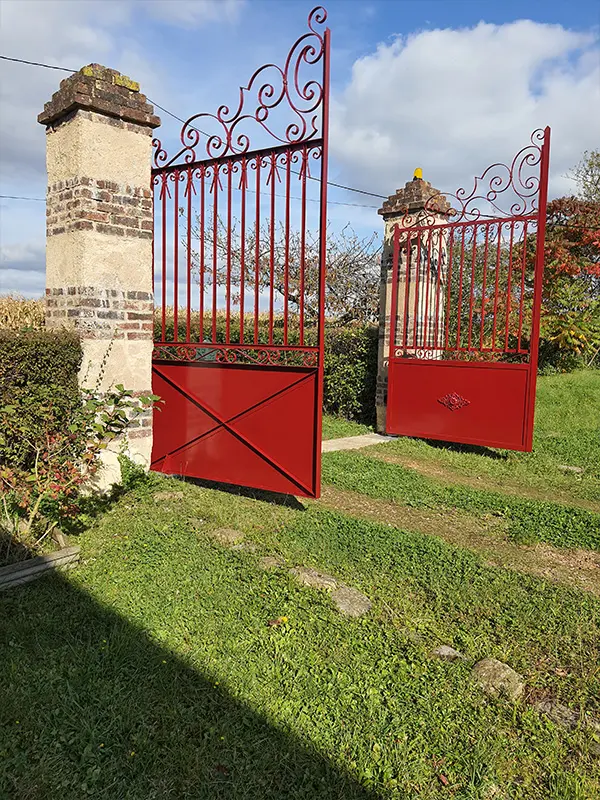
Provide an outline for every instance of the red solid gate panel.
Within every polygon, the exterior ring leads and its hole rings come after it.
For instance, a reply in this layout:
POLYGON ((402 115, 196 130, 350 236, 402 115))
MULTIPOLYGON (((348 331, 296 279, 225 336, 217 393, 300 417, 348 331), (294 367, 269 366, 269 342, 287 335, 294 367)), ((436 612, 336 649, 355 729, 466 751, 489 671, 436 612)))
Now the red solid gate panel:
POLYGON ((163 401, 154 412, 152 470, 300 496, 318 497, 320 489, 321 414, 323 383, 323 351, 329 75, 329 30, 318 30, 327 18, 323 8, 315 8, 308 17, 308 30, 292 47, 282 67, 270 64, 258 69, 240 92, 237 107, 221 106, 215 114, 196 114, 181 129, 182 148, 171 158, 156 139, 153 175, 155 219, 154 230, 155 288, 160 323, 153 354, 153 390, 163 401), (196 157, 202 148, 206 158, 196 157))
POLYGON ((462 189, 452 196, 460 208, 447 213, 446 195, 434 194, 427 202, 427 207, 415 216, 407 213, 394 230, 386 427, 387 433, 525 451, 532 449, 544 251, 550 129, 533 133, 530 145, 519 152, 510 166, 495 164, 476 180, 471 194, 462 189), (504 192, 509 199, 509 216, 501 215, 500 201, 504 192))

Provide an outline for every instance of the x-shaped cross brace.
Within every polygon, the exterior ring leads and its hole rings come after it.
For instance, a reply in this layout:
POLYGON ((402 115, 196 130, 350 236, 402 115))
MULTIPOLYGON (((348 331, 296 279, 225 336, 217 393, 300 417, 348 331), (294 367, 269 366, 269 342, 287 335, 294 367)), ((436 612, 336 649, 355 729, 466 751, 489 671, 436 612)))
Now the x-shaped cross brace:
POLYGON ((307 487, 300 481, 288 472, 283 466, 257 446, 251 442, 235 428, 234 424, 262 405, 296 387, 314 376, 314 372, 309 372, 282 389, 280 389, 249 407, 227 419, 222 416, 214 409, 193 394, 179 386, 155 365, 153 365, 153 372, 199 409, 215 421, 215 426, 152 462, 152 467, 164 460, 166 462, 178 453, 210 435, 220 428, 224 428, 232 435, 304 492, 310 495, 314 494, 313 489, 307 487))

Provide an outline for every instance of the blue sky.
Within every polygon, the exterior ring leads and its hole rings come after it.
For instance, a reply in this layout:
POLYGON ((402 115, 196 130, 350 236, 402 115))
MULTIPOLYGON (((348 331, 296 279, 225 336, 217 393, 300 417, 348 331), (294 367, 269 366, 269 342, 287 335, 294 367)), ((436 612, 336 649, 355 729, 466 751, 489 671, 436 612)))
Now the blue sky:
MULTIPOLYGON (((527 140, 534 127, 551 124, 553 133, 550 194, 566 194, 573 188, 565 174, 579 159, 584 150, 600 146, 600 3, 590 1, 570 2, 447 0, 330 0, 327 4, 332 37, 331 179, 387 195, 410 178, 415 165, 424 168, 425 177, 442 189, 455 190, 495 160, 508 160, 527 140)), ((183 118, 236 99, 238 86, 246 81, 255 67, 269 61, 282 62, 290 43, 303 32, 312 3, 291 0, 6 0, 0 4, 0 53, 77 68, 95 60, 133 77, 148 95, 183 118)), ((35 118, 62 78, 61 73, 3 62, 0 67, 0 194, 45 196, 44 131, 35 118)), ((0 291, 39 295, 44 289, 44 203, 0 200, 0 291)), ((329 215, 333 225, 352 224, 360 233, 382 228, 375 209, 332 204, 329 215)), ((330 200, 377 206, 378 200, 332 189, 330 200)), ((179 124, 164 115, 160 138, 170 142, 178 133, 179 124)))

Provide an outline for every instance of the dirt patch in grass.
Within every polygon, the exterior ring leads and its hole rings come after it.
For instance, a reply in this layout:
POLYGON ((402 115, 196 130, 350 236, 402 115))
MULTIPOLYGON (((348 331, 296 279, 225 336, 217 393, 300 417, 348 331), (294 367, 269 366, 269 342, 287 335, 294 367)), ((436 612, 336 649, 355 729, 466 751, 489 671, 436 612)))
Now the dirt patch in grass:
POLYGON ((510 541, 505 533, 505 521, 492 515, 479 517, 455 510, 419 509, 401 505, 392 501, 374 499, 351 491, 342 490, 324 485, 320 499, 316 504, 356 517, 373 520, 420 533, 437 536, 450 543, 479 553, 487 565, 503 567, 530 574, 590 592, 600 597, 600 553, 579 549, 557 549, 546 544, 520 545, 510 541))
POLYGON ((417 460, 409 456, 392 455, 376 447, 370 447, 363 450, 364 454, 384 462, 399 465, 416 471, 425 476, 466 487, 499 492, 528 499, 558 503, 582 508, 600 514, 600 504, 585 499, 579 498, 568 492, 553 487, 546 491, 530 487, 502 478, 501 483, 488 477, 468 476, 460 473, 445 466, 426 460, 417 460))

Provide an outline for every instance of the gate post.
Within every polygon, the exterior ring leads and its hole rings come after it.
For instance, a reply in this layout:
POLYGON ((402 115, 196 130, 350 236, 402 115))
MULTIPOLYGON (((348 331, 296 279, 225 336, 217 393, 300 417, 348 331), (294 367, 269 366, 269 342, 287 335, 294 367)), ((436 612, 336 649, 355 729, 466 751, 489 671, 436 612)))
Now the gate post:
MULTIPOLYGON (((411 248, 413 255, 410 262, 407 320, 405 318, 406 256, 402 249, 399 254, 398 287, 397 294, 398 300, 395 320, 391 320, 392 302, 394 228, 405 229, 419 224, 420 217, 426 214, 430 225, 432 220, 441 223, 446 222, 451 212, 451 208, 445 197, 421 177, 421 170, 417 169, 412 180, 385 200, 378 212, 383 217, 384 235, 381 268, 377 383, 376 388, 376 426, 379 433, 386 433, 388 362, 391 334, 399 329, 398 323, 401 319, 407 331, 422 331, 426 320, 422 301, 423 291, 418 294, 417 315, 413 311, 417 288, 415 248, 411 248)), ((419 281, 424 282, 422 274, 419 281)), ((444 259, 441 252, 440 262, 444 259)), ((427 286, 425 292, 431 291, 427 286)))
MULTIPOLYGON (((151 184, 152 130, 161 124, 136 82, 106 67, 91 63, 60 83, 60 88, 45 105, 37 121, 46 126, 47 192, 46 274, 46 326, 53 327, 67 325, 78 330, 84 354, 79 383, 102 391, 120 383, 137 393, 151 393, 151 362, 153 342, 153 262, 152 253, 153 219, 151 184)), ((146 412, 128 434, 130 455, 139 463, 149 467, 152 444, 152 412, 146 412)), ((100 482, 104 489, 121 478, 116 453, 106 451, 100 482)))

